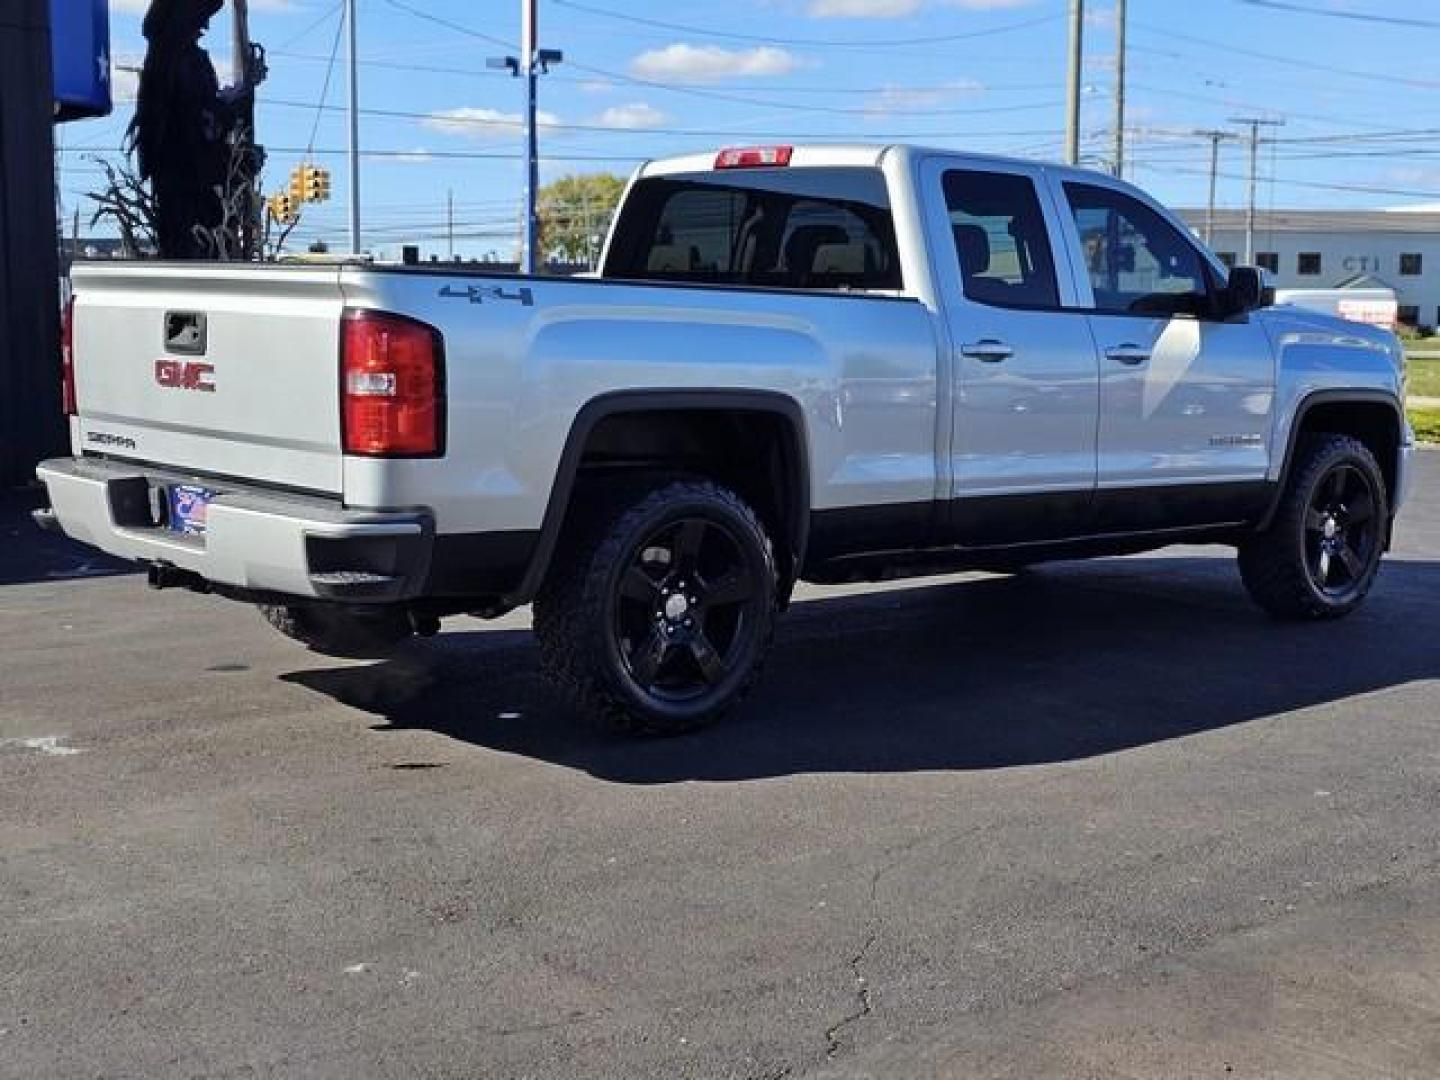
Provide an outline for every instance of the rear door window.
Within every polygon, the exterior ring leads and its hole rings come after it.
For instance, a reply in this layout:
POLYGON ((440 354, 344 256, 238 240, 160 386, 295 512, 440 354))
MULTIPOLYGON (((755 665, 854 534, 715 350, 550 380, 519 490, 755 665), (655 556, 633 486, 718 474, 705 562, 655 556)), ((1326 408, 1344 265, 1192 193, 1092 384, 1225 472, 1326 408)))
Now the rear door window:
POLYGON ((994 306, 1025 308, 1054 308, 1059 306, 1057 279, 1047 228, 1033 181, 1024 175, 970 170, 951 170, 944 174, 943 187, 953 241, 966 299, 994 306))
POLYGON ((842 168, 765 169, 658 177, 637 182, 623 208, 604 276, 612 278, 821 290, 898 290, 902 284, 892 218, 883 177, 877 169, 842 168))

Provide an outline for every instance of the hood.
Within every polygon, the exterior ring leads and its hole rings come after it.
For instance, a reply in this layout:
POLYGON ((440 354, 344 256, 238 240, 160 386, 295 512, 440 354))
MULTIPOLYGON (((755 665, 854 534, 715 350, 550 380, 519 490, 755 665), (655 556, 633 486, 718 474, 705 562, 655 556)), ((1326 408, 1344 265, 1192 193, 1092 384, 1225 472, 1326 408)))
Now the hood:
POLYGON ((1278 341, 1281 335, 1299 336, 1310 342, 1370 348, 1394 357, 1403 357, 1403 348, 1394 333, 1379 327, 1344 319, 1339 316, 1289 304, 1283 304, 1262 309, 1257 313, 1260 320, 1278 341))

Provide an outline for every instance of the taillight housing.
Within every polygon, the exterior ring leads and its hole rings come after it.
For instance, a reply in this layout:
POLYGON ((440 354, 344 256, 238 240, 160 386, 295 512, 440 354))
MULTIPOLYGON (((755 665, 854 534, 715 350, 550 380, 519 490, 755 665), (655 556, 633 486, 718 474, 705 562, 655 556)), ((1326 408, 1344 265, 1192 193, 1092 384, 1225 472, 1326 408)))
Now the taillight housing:
POLYGON ((347 309, 342 322, 341 370, 342 446, 346 454, 376 457, 433 457, 443 454, 445 416, 443 338, 432 326, 397 314, 370 310, 347 309))
POLYGON ((77 415, 77 405, 75 384, 73 339, 74 301, 73 295, 67 300, 62 317, 60 341, 61 349, 61 383, 62 407, 65 415, 72 416, 77 415))

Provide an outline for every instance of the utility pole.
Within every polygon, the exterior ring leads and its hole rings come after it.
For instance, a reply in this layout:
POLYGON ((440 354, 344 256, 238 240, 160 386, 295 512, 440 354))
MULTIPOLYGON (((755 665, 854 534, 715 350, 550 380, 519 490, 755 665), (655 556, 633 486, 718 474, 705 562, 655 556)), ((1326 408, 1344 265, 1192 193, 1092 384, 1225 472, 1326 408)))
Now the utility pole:
POLYGON ((520 74, 525 83, 525 150, 526 168, 523 239, 520 272, 526 274, 535 274, 539 229, 537 200, 538 193, 537 70, 536 55, 538 36, 537 14, 538 0, 521 0, 522 7, 521 64, 520 74))
POLYGON ((455 259, 454 224, 454 212, 453 189, 447 189, 447 224, 448 246, 448 260, 453 263, 455 259))
POLYGON ((1124 170, 1126 70, 1126 0, 1115 0, 1116 34, 1116 70, 1114 136, 1114 175, 1123 180, 1124 170))
POLYGON ((507 69, 524 80, 524 121, 526 174, 521 235, 520 273, 531 274, 536 272, 539 241, 538 196, 538 147, 537 108, 538 74, 548 73, 549 65, 564 61, 562 51, 538 48, 538 31, 537 0, 521 0, 521 57, 488 58, 486 67, 507 69))
POLYGON ((1207 246, 1213 245, 1214 218, 1215 212, 1219 146, 1221 141, 1235 137, 1231 132, 1220 130, 1205 130, 1194 133, 1210 140, 1210 157, 1208 199, 1203 234, 1203 238, 1207 246))
POLYGON ((348 23, 349 107, 350 245, 352 253, 358 254, 362 251, 359 150, 358 62, 357 51, 356 0, 346 0, 345 16, 348 23))
POLYGON ((1079 140, 1083 42, 1083 0, 1069 0, 1069 55, 1067 113, 1065 144, 1066 161, 1071 167, 1079 163, 1079 140))
POLYGON ((239 154, 244 164, 240 174, 244 189, 238 233, 240 259, 248 261, 258 256, 263 228, 262 207, 258 182, 264 163, 264 153, 257 143, 255 125, 255 102, 259 84, 267 75, 263 49, 250 41, 248 17, 248 0, 233 0, 232 65, 236 89, 240 91, 235 152, 239 154))
POLYGON ((1247 118, 1232 118, 1231 123, 1248 125, 1250 129, 1249 142, 1249 174, 1245 240, 1244 265, 1254 265, 1258 161, 1259 131, 1262 126, 1278 127, 1284 124, 1283 120, 1251 117, 1247 118))

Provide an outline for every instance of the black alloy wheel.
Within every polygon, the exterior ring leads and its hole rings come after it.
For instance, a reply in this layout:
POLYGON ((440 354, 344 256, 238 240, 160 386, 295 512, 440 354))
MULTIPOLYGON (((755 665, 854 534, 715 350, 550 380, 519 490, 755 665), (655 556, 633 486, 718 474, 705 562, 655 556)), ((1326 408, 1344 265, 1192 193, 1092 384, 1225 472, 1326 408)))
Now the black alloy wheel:
POLYGON ((1344 463, 1335 466, 1320 480, 1304 519, 1306 562, 1314 587, 1335 603, 1345 603, 1367 584, 1367 576, 1380 541, 1376 493, 1368 476, 1353 464, 1344 463))
POLYGON ((1277 619, 1335 619, 1355 609, 1367 597, 1378 571, 1389 524, 1388 494, 1383 474, 1370 448, 1350 435, 1310 434, 1299 440, 1277 507, 1268 526, 1244 539, 1238 550, 1242 581, 1255 602, 1277 619))
POLYGON ((637 545, 619 580, 613 629, 624 669, 638 690, 666 702, 693 701, 724 685, 751 650, 749 634, 758 617, 753 609, 760 592, 755 570, 747 559, 740 539, 726 522, 702 517, 686 517, 664 526, 637 545))
POLYGON ((534 606, 534 625, 545 666, 555 685, 575 702, 582 717, 613 729, 671 735, 714 722, 736 705, 755 682, 772 637, 777 607, 778 576, 769 537, 758 517, 738 494, 705 478, 651 476, 594 482, 566 531, 534 606))

